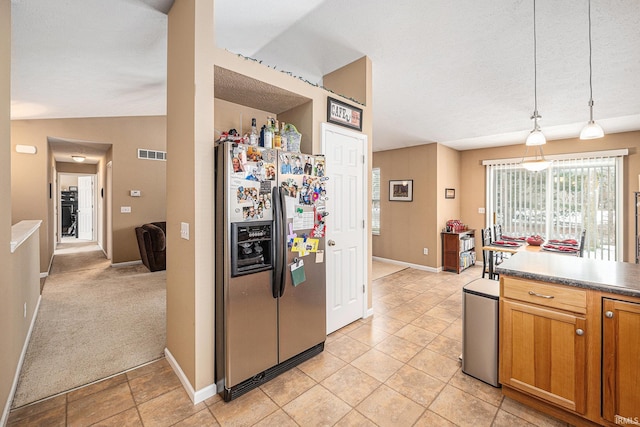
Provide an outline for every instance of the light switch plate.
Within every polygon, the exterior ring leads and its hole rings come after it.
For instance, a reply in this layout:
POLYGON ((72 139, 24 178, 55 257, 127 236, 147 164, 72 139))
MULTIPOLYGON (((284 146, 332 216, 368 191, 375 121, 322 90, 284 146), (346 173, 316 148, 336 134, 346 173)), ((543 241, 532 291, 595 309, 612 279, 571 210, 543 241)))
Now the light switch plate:
POLYGON ((121 213, 131 213, 131 207, 129 206, 121 206, 121 213))
POLYGON ((140 197, 141 195, 141 194, 140 190, 130 190, 130 196, 133 197, 140 197))
POLYGON ((479 209, 478 207, 478 213, 481 214, 485 214, 485 209, 484 207, 480 207, 479 209))
POLYGON ((181 222, 180 235, 181 238, 184 239, 189 240, 189 223, 181 222))

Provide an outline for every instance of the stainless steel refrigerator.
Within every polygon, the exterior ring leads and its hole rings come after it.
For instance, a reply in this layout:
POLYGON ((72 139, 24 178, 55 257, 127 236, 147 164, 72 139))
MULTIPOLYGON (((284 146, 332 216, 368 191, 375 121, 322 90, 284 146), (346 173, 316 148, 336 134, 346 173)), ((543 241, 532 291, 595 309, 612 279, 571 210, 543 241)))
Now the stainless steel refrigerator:
POLYGON ((216 337, 216 389, 228 401, 239 396, 323 351, 326 334, 326 299, 324 245, 327 200, 323 157, 227 142, 218 144, 216 148, 216 337))

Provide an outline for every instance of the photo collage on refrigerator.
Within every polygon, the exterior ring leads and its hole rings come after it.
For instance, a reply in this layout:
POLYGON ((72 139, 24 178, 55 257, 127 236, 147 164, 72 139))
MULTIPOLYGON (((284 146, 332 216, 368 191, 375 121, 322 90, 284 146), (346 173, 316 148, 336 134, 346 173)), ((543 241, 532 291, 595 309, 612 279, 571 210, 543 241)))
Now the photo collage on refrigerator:
POLYGON ((236 145, 231 150, 232 173, 230 182, 232 222, 259 220, 272 220, 272 208, 271 191, 276 179, 276 157, 274 151, 252 146, 236 145))
POLYGON ((231 221, 273 220, 272 205, 272 188, 276 184, 285 192, 288 242, 289 248, 303 256, 311 252, 316 252, 318 239, 325 237, 326 205, 327 195, 324 157, 283 151, 241 144, 236 144, 230 149, 231 161, 231 221))

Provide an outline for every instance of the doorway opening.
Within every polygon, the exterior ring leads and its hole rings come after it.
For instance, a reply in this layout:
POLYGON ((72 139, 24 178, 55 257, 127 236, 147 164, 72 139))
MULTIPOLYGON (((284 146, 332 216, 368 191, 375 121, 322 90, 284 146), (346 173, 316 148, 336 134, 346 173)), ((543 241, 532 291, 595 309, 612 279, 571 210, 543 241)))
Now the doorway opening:
POLYGON ((59 213, 57 224, 57 234, 58 238, 54 254, 71 253, 100 250, 97 240, 97 191, 96 185, 97 181, 97 174, 58 173, 57 181, 58 185, 57 200, 59 213))

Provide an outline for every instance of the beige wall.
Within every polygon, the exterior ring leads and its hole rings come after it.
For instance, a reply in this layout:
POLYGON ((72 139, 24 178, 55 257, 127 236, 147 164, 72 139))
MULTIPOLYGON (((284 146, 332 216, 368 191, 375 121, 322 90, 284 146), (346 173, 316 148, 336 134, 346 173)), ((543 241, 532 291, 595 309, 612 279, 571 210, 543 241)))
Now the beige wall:
POLYGON ((457 219, 461 219, 461 213, 460 209, 461 203, 460 185, 462 172, 460 166, 460 152, 445 146, 438 144, 437 167, 437 186, 434 190, 434 195, 437 207, 437 221, 432 229, 433 235, 437 243, 435 253, 437 260, 435 265, 438 267, 442 266, 442 243, 441 232, 448 220, 457 219), (445 188, 453 188, 455 191, 455 199, 445 199, 445 188))
POLYGON ((202 0, 184 0, 175 3, 169 13, 168 36, 167 103, 167 145, 168 149, 167 186, 167 346, 195 391, 214 383, 214 350, 213 346, 214 328, 214 276, 213 207, 214 203, 213 178, 214 105, 213 82, 213 3, 202 0), (179 238, 180 222, 189 222, 191 238, 187 240, 179 238))
POLYGON ((436 188, 438 187, 438 144, 429 144, 420 146, 377 152, 373 153, 373 168, 380 168, 381 204, 381 234, 373 237, 373 256, 410 263, 421 266, 436 268, 438 260, 438 200, 436 188), (413 180, 413 202, 389 201, 389 180, 413 180), (429 249, 429 255, 422 255, 425 247, 429 249))
POLYGON ((367 104, 367 100, 371 101, 371 97, 367 98, 367 81, 361 77, 367 75, 368 57, 363 57, 322 77, 323 78, 323 86, 329 90, 337 94, 347 98, 351 98, 361 104, 367 104))
MULTIPOLYGON (((165 200, 166 162, 137 159, 137 148, 146 148, 164 151, 166 146, 166 118, 159 116, 149 117, 126 117, 36 120, 19 120, 11 122, 12 136, 12 146, 19 144, 34 145, 39 149, 36 155, 19 154, 12 150, 12 219, 14 223, 26 219, 42 219, 43 223, 40 232, 41 256, 41 272, 47 272, 53 252, 53 205, 49 195, 49 183, 53 183, 52 171, 55 164, 48 146, 47 136, 111 143, 113 164, 113 263, 140 260, 134 228, 146 222, 165 220, 165 200), (141 190, 143 197, 133 198, 128 194, 131 189, 141 190), (120 214, 120 206, 132 206, 132 214, 120 214)), ((68 167, 61 162, 62 172, 68 167)))
POLYGON ((19 304, 18 299, 15 295, 16 284, 12 279, 12 257, 10 252, 11 230, 11 188, 10 183, 11 177, 10 111, 11 28, 11 5, 10 0, 0 0, 0 200, 4 201, 0 205, 0 271, 4 272, 0 276, 0 325, 4 325, 0 329, 0 371, 0 402, 4 416, 5 405, 9 399, 14 376, 16 371, 22 345, 24 340, 19 327, 13 326, 15 321, 15 311, 19 304))
MULTIPOLYGON (((97 164, 90 164, 70 162, 56 162, 56 168, 58 173, 63 173, 86 174, 96 174, 98 166, 97 164)), ((77 182, 77 176, 76 179, 77 182)))
MULTIPOLYGON (((633 192, 638 190, 638 176, 640 172, 640 131, 605 135, 603 139, 581 141, 577 138, 553 141, 549 141, 544 147, 544 155, 629 148, 629 155, 624 158, 623 188, 624 194, 624 213, 623 234, 625 238, 623 260, 629 262, 634 262, 635 253, 634 248, 634 211, 633 192)), ((461 216, 472 228, 479 229, 485 227, 485 215, 478 213, 478 207, 485 207, 486 194, 485 183, 485 167, 481 164, 483 160, 521 157, 524 153, 524 144, 510 146, 476 150, 469 150, 461 152, 461 170, 463 171, 461 183, 461 216)))

